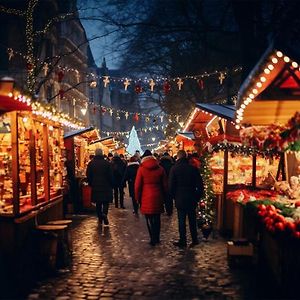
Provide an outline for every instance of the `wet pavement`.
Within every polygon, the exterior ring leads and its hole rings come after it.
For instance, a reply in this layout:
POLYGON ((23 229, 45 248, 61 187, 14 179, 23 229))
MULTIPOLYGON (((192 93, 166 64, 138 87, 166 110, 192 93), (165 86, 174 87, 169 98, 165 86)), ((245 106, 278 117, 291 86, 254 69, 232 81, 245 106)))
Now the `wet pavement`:
POLYGON ((109 213, 110 227, 99 226, 96 215, 92 213, 73 217, 73 257, 70 266, 59 272, 54 276, 41 280, 27 295, 26 299, 54 299, 58 300, 77 299, 231 299, 260 299, 256 281, 250 267, 246 267, 239 269, 229 269, 227 261, 226 241, 220 237, 216 238, 210 237, 207 242, 201 241, 200 245, 193 248, 179 249, 172 244, 178 237, 176 214, 171 217, 162 215, 161 243, 154 247, 150 245, 145 221, 143 216, 137 217, 133 215, 130 200, 126 199, 125 203, 126 209, 117 209, 111 206, 109 213))

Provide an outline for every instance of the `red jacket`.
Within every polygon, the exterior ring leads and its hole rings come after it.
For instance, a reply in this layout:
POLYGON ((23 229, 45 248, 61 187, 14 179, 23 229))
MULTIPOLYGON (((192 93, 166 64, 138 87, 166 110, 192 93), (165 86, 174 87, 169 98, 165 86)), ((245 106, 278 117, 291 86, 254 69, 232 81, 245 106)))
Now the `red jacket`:
POLYGON ((142 159, 141 164, 138 170, 135 182, 135 191, 136 201, 142 205, 140 210, 142 214, 159 214, 164 212, 164 201, 166 197, 167 193, 167 177, 163 168, 159 166, 158 161, 152 156, 148 156, 142 159))

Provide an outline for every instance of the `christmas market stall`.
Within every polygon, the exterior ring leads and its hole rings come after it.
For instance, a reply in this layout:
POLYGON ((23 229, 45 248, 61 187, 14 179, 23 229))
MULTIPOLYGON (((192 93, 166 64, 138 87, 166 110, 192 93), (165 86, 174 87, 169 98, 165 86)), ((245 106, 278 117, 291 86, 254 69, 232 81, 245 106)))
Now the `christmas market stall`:
POLYGON ((179 149, 184 150, 188 153, 192 153, 194 150, 195 138, 193 132, 178 132, 176 136, 175 135, 175 140, 179 145, 179 149))
POLYGON ((29 242, 32 232, 41 224, 45 224, 50 221, 63 218, 63 196, 64 178, 66 174, 64 160, 63 126, 71 126, 75 128, 80 128, 79 124, 72 123, 70 119, 64 115, 56 113, 51 107, 42 105, 38 102, 34 102, 27 96, 22 94, 13 88, 14 81, 2 80, 0 86, 0 167, 0 256, 5 259, 6 264, 11 264, 11 269, 22 268, 32 257, 26 258, 28 247, 32 246, 29 242))
POLYGON ((66 156, 67 176, 68 182, 70 189, 67 207, 67 212, 77 212, 81 211, 83 207, 82 190, 83 186, 86 181, 86 167, 91 158, 94 154, 94 150, 90 149, 93 142, 98 141, 100 138, 98 130, 91 127, 87 127, 79 130, 69 131, 64 134, 64 143, 66 150, 66 156))
MULTIPOLYGON (((299 216, 300 196, 299 192, 300 184, 300 80, 299 64, 294 60, 296 53, 289 47, 273 45, 266 52, 240 88, 235 119, 241 134, 241 138, 245 145, 253 147, 259 151, 269 150, 281 152, 278 172, 269 171, 269 178, 263 183, 270 193, 265 195, 264 200, 259 201, 256 197, 243 197, 242 202, 245 206, 245 212, 248 217, 244 219, 244 227, 249 230, 254 228, 259 238, 258 242, 259 248, 260 260, 266 264, 279 285, 285 289, 286 296, 297 295, 298 272, 300 265, 299 253, 300 249, 300 237, 299 216)), ((248 237, 253 238, 253 233, 248 237)))

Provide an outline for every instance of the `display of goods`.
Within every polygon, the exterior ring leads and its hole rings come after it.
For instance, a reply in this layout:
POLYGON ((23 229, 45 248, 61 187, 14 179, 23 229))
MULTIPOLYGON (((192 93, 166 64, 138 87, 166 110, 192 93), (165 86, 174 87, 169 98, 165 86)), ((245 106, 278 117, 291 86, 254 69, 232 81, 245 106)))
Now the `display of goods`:
POLYGON ((300 239, 300 207, 296 207, 296 203, 291 202, 286 204, 268 200, 264 200, 260 201, 255 201, 246 205, 249 207, 255 207, 261 222, 270 233, 278 237, 286 237, 300 239))
POLYGON ((262 199, 269 199, 273 201, 277 200, 278 194, 276 191, 268 190, 257 190, 243 189, 239 189, 226 193, 226 198, 231 200, 234 202, 238 202, 244 204, 245 204, 250 201, 254 201, 262 199))

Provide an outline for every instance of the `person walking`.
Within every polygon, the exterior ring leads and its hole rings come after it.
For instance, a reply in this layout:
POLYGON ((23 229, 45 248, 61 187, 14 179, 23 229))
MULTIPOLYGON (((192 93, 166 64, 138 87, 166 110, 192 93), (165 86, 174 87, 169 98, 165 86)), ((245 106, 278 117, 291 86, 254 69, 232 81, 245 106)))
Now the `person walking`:
POLYGON ((196 208, 198 202, 203 194, 203 181, 197 168, 189 164, 185 150, 179 150, 177 154, 177 160, 174 166, 171 168, 169 176, 169 188, 172 199, 175 199, 175 206, 177 209, 178 220, 179 236, 179 241, 173 243, 174 245, 182 248, 187 246, 186 229, 186 217, 188 217, 190 231, 192 240, 191 247, 199 244, 197 233, 196 208))
POLYGON ((126 167, 126 165, 122 160, 117 152, 115 152, 111 162, 113 173, 113 185, 114 197, 115 207, 118 208, 120 203, 120 208, 125 208, 124 205, 124 186, 122 181, 126 167))
POLYGON ((145 215, 145 217, 150 238, 150 245, 154 246, 160 242, 160 214, 164 212, 164 201, 167 195, 167 178, 165 172, 156 159, 152 154, 150 150, 146 150, 142 157, 141 164, 137 172, 135 183, 135 194, 136 200, 140 205, 140 209, 141 213, 145 215))
MULTIPOLYGON (((167 151, 160 157, 160 163, 159 161, 160 166, 164 169, 168 179, 169 175, 169 174, 172 167, 174 163, 172 158, 167 151)), ((173 210, 173 201, 169 194, 168 194, 165 205, 166 211, 169 217, 170 215, 171 217, 173 210)))
POLYGON ((96 149, 95 155, 92 159, 88 164, 86 172, 87 179, 88 183, 91 188, 91 201, 96 204, 96 208, 98 219, 100 224, 109 225, 108 216, 109 204, 112 200, 113 196, 113 177, 111 165, 109 162, 104 159, 103 153, 102 149, 96 149))
POLYGON ((132 200, 133 209, 133 213, 137 215, 138 213, 138 204, 135 198, 134 187, 134 185, 138 168, 139 168, 139 164, 138 159, 136 156, 132 156, 129 161, 129 162, 126 167, 123 179, 123 186, 127 185, 126 184, 127 181, 128 183, 129 194, 132 200))

